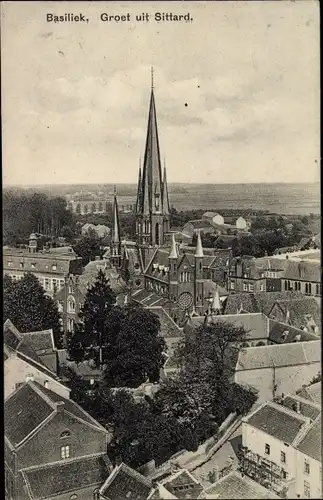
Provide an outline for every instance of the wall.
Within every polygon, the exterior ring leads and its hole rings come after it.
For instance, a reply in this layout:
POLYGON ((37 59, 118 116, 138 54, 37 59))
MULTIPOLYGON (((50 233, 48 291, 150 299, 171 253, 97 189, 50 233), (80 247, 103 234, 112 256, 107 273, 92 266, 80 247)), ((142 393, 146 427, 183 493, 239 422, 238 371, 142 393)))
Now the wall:
POLYGON ((212 218, 212 222, 219 225, 223 225, 224 223, 224 219, 222 215, 218 214, 216 215, 212 218))
POLYGON ((18 464, 19 469, 36 465, 55 462, 61 460, 60 451, 61 446, 66 445, 70 445, 70 459, 97 453, 105 453, 107 448, 106 440, 108 436, 102 431, 96 430, 70 416, 65 411, 58 413, 33 437, 22 446, 18 451, 18 464), (72 433, 69 438, 60 439, 60 435, 64 430, 68 430, 72 433))
POLYGON ((242 445, 264 458, 273 462, 284 469, 289 475, 287 479, 296 477, 296 450, 290 445, 286 444, 272 436, 260 430, 255 428, 244 421, 242 424, 242 445), (286 455, 286 463, 281 463, 281 458, 280 454, 282 450, 286 455), (265 455, 265 446, 267 443, 270 447, 270 455, 265 455))
POLYGON ((52 378, 20 358, 12 357, 5 361, 4 366, 4 397, 6 398, 16 390, 16 384, 25 382, 27 377, 32 375, 36 381, 43 385, 48 381, 48 389, 68 399, 69 399, 70 390, 52 378))
MULTIPOLYGON (((277 386, 276 397, 284 393, 284 394, 296 392, 304 384, 309 384, 312 378, 316 376, 321 366, 319 362, 315 363, 309 364, 302 364, 285 367, 280 367, 275 369, 275 382, 277 386)), ((241 384, 246 384, 254 387, 259 391, 258 402, 260 403, 273 398, 273 392, 274 378, 273 367, 250 370, 246 370, 236 371, 235 376, 235 382, 241 384)))
POLYGON ((304 496, 304 481, 310 482, 310 498, 321 498, 322 474, 321 467, 321 463, 305 455, 297 449, 296 451, 296 462, 297 466, 296 485, 296 494, 301 494, 299 495, 304 496), (304 463, 305 459, 309 462, 310 466, 310 473, 309 475, 304 472, 304 463))

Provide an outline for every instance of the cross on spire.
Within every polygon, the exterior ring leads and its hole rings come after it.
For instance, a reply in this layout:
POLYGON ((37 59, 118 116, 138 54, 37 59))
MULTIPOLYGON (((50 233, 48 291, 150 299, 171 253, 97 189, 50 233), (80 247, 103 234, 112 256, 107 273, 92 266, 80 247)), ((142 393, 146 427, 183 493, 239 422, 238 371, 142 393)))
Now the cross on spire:
POLYGON ((154 89, 154 69, 155 68, 151 67, 151 89, 154 89))
POLYGON ((116 185, 114 185, 114 195, 118 194, 117 193, 116 185))

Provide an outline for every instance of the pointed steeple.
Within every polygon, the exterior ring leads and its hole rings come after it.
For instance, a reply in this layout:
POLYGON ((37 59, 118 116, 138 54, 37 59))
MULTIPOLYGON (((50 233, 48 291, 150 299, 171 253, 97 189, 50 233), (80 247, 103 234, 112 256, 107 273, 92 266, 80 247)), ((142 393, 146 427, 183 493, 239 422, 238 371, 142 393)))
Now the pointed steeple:
POLYGON ((168 192, 167 182, 166 171, 166 166, 164 161, 164 166, 163 185, 163 197, 162 202, 163 212, 166 216, 167 215, 170 213, 169 201, 168 192))
POLYGON ((142 190, 141 192, 142 187, 141 170, 141 159, 140 157, 139 164, 139 170, 138 181, 137 194, 136 207, 135 211, 136 213, 140 213, 141 207, 141 198, 142 190))
POLYGON ((113 217, 112 238, 112 242, 115 244, 121 244, 120 233, 119 212, 118 207, 117 197, 116 190, 116 185, 114 188, 114 194, 113 213, 113 217))
POLYGON ((204 256, 203 251, 203 249, 202 244, 200 231, 198 231, 197 240, 196 248, 194 257, 200 258, 204 256))
POLYGON ((218 290, 216 288, 216 290, 211 300, 211 313, 222 310, 221 309, 221 304, 218 290))
POLYGON ((162 176, 161 167, 157 122, 154 93, 153 80, 153 72, 152 74, 152 84, 149 111, 147 131, 142 180, 142 213, 145 214, 158 213, 161 211, 162 197, 162 176))
POLYGON ((171 249, 169 254, 169 258, 172 259, 177 259, 178 257, 177 248, 175 239, 175 235, 176 234, 172 233, 172 238, 171 249))

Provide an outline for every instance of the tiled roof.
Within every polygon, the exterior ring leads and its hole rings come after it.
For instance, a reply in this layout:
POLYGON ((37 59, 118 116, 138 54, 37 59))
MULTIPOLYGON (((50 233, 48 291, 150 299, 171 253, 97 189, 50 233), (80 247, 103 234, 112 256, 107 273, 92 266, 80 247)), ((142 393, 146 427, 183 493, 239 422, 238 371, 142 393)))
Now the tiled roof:
POLYGON ((322 388, 320 380, 319 382, 313 384, 303 388, 299 391, 296 393, 302 398, 310 400, 319 405, 321 405, 322 388))
POLYGON ((298 396, 293 395, 289 395, 284 398, 283 403, 282 403, 284 407, 291 409, 289 410, 297 411, 304 416, 310 418, 311 420, 315 420, 321 412, 321 408, 317 405, 305 400, 298 396))
POLYGON ((73 254, 61 254, 58 252, 47 252, 41 253, 39 252, 32 254, 27 251, 13 249, 3 250, 3 266, 5 270, 26 272, 28 271, 32 272, 49 273, 59 275, 66 275, 70 273, 70 262, 78 259, 81 263, 81 259, 73 254), (21 263, 23 263, 23 267, 21 267, 21 263))
POLYGON ((55 378, 55 374, 44 364, 38 355, 30 344, 29 335, 20 333, 10 320, 6 320, 4 324, 4 345, 8 347, 12 350, 16 352, 17 356, 25 359, 28 363, 32 364, 43 371, 46 370, 46 373, 52 374, 50 375, 55 378))
MULTIPOLYGON (((289 318, 290 324, 298 328, 307 327, 307 321, 306 316, 311 316, 316 324, 316 325, 320 325, 320 307, 314 297, 304 297, 299 299, 285 300, 278 300, 276 301, 279 306, 284 314, 287 315, 287 310, 289 313, 289 318)), ((268 315, 271 316, 271 310, 268 315)))
POLYGON ((317 340, 317 335, 313 334, 292 326, 288 324, 269 319, 269 340, 273 342, 278 344, 295 342, 296 341, 306 341, 317 340))
POLYGON ((129 498, 133 500, 146 500, 152 487, 151 481, 123 463, 122 463, 113 470, 108 478, 100 489, 100 493, 105 499, 112 500, 120 500, 129 498))
POLYGON ((42 467, 26 469, 21 470, 22 477, 34 500, 41 500, 45 498, 51 498, 55 496, 81 489, 94 485, 101 485, 109 473, 109 459, 102 455, 84 457, 77 459, 42 466, 42 467))
MULTIPOLYGON (((210 221, 206 219, 197 219, 195 220, 189 220, 187 224, 192 224, 193 228, 196 229, 210 228, 214 229, 214 228, 210 221)), ((184 229, 186 225, 186 224, 185 224, 184 229)))
POLYGON ((236 371, 261 369, 275 366, 275 367, 299 365, 311 363, 320 363, 320 352, 321 340, 295 343, 289 344, 282 344, 261 346, 245 348, 240 351, 236 367, 236 371))
POLYGON ((297 449, 308 456, 320 462, 322 461, 321 443, 322 435, 322 423, 321 414, 317 418, 312 424, 311 426, 297 446, 297 449))
POLYGON ((242 476, 237 471, 233 471, 228 474, 212 485, 205 490, 205 497, 208 499, 217 498, 223 500, 245 500, 258 499, 256 500, 265 499, 274 499, 279 498, 274 492, 270 491, 256 482, 246 476, 242 476))
POLYGON ((305 296, 301 292, 287 291, 282 292, 270 292, 248 293, 238 293, 229 295, 226 301, 224 313, 227 314, 236 314, 240 310, 241 306, 246 311, 251 313, 262 312, 268 316, 276 300, 289 300, 297 298, 304 298, 305 296))
POLYGON ((169 337, 173 337, 177 338, 182 336, 182 330, 173 320, 165 310, 164 308, 151 306, 149 310, 158 316, 160 322, 161 328, 161 335, 165 338, 169 337))
POLYGON ((160 484, 164 486, 169 492, 179 499, 183 498, 194 499, 198 498, 200 494, 203 490, 203 486, 199 482, 188 470, 182 469, 161 481, 160 484))
POLYGON ((321 282, 321 274, 320 263, 305 261, 307 260, 299 261, 288 260, 288 265, 285 271, 284 276, 285 279, 296 280, 301 280, 311 282, 321 282))
POLYGON ((202 217, 208 217, 212 218, 217 215, 221 215, 219 213, 210 211, 206 211, 208 212, 203 213, 202 217))
POLYGON ((102 270, 109 281, 109 283, 114 292, 117 294, 127 291, 127 285, 118 272, 110 263, 108 260, 96 260, 88 263, 86 267, 84 268, 84 272, 81 276, 79 280, 79 289, 84 296, 86 295, 88 286, 92 286, 96 281, 99 270, 102 270))
POLYGON ((33 382, 36 386, 43 394, 43 399, 49 399, 53 405, 56 405, 57 403, 64 402, 64 410, 71 414, 75 417, 90 425, 95 427, 101 431, 107 432, 105 428, 102 426, 93 418, 71 399, 67 399, 48 389, 42 386, 36 382, 33 382))
POLYGON ((5 401, 4 408, 4 419, 5 435, 13 446, 18 446, 24 439, 50 416, 55 414, 55 406, 51 401, 46 398, 42 398, 38 391, 28 382, 19 388, 5 401))
POLYGON ((143 306, 146 307, 156 306, 165 307, 170 304, 170 301, 166 298, 162 297, 151 291, 140 289, 137 290, 132 293, 131 299, 140 304, 143 306))
POLYGON ((291 412, 280 405, 267 402, 246 418, 246 422, 250 425, 279 440, 288 444, 292 444, 297 437, 303 425, 309 422, 307 419, 301 415, 295 412, 291 412))
POLYGON ((34 349, 35 352, 42 351, 53 352, 56 350, 55 348, 52 329, 46 330, 34 332, 22 333, 21 334, 28 342, 30 346, 34 349))
MULTIPOLYGON (((254 339, 267 338, 268 333, 268 319, 264 314, 260 313, 255 313, 249 314, 222 315, 214 316, 213 315, 212 322, 221 322, 230 323, 238 327, 242 327, 246 330, 247 334, 247 338, 254 339)), ((204 323, 206 317, 202 316, 192 317, 189 322, 189 326, 193 327, 197 327, 204 323)))

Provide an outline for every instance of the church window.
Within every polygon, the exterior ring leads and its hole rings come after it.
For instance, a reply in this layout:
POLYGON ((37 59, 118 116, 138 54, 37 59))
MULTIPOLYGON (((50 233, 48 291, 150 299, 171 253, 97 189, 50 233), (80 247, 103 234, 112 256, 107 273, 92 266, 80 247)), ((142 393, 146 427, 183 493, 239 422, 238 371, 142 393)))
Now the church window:
POLYGON ((316 295, 320 295, 320 285, 318 284, 316 284, 316 295))
POLYGON ((68 312, 74 312, 75 310, 75 299, 73 297, 69 297, 68 300, 68 312))
POLYGON ((159 241, 160 237, 159 232, 159 225, 158 222, 155 226, 155 242, 158 246, 159 245, 159 241))

